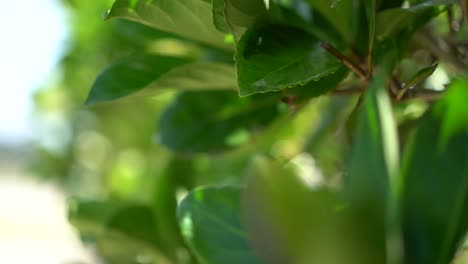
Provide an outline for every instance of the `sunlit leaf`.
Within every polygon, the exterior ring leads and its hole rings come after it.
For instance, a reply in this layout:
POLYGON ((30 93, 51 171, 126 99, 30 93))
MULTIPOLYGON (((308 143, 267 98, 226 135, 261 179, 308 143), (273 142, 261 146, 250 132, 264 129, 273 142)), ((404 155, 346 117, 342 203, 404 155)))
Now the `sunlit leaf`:
POLYGON ((194 0, 149 0, 117 0, 108 13, 106 18, 124 18, 148 25, 157 29, 175 34, 185 38, 193 40, 224 49, 231 49, 229 44, 224 42, 224 35, 216 29, 212 22, 211 16, 212 10, 210 1, 194 0))
POLYGON ((250 264, 261 263, 252 251, 246 236, 244 225, 241 218, 241 188, 225 186, 227 187, 209 187, 196 189, 187 195, 180 203, 178 210, 178 219, 182 230, 182 234, 201 263, 208 264, 217 264, 222 263, 231 264, 237 264, 241 263, 250 264))
POLYGON ((316 38, 301 30, 290 26, 271 25, 263 28, 249 30, 238 44, 235 58, 237 71, 239 90, 241 96, 245 96, 257 93, 280 90, 306 84, 312 81, 315 81, 335 72, 340 68, 341 62, 330 55, 327 51, 320 47, 320 43, 316 38))
POLYGON ((131 95, 136 95, 151 96, 160 93, 161 89, 196 90, 235 90, 237 86, 234 67, 230 65, 220 63, 204 62, 192 62, 188 59, 147 54, 136 54, 125 59, 111 66, 102 72, 97 78, 92 87, 87 100, 88 105, 117 99, 131 95))

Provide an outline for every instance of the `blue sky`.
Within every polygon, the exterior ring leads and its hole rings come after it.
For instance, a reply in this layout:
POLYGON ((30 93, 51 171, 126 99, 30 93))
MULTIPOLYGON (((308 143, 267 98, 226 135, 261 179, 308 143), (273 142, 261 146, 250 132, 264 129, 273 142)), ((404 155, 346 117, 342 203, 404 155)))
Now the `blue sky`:
POLYGON ((52 71, 60 56, 66 36, 66 24, 65 15, 58 0, 34 0, 22 1, 0 0, 3 12, 0 16, 0 31, 2 35, 0 39, 0 88, 1 92, 0 101, 0 144, 12 145, 26 142, 31 139, 34 133, 32 125, 32 97, 33 91, 46 82, 51 76, 52 71))

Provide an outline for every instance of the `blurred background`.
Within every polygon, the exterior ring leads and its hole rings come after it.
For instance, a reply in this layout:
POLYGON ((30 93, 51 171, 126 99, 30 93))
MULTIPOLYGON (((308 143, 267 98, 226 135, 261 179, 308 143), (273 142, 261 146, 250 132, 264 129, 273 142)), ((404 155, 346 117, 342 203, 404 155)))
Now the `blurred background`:
MULTIPOLYGON (((144 51, 161 54, 174 54, 192 57, 203 56, 215 56, 232 63, 232 55, 216 54, 173 36, 132 22, 119 20, 103 22, 102 17, 112 4, 113 0, 33 0, 26 4, 14 1, 0 0, 7 11, 0 16, 0 30, 3 34, 0 44, 0 67, 3 95, 0 99, 0 263, 116 263, 149 263, 145 254, 139 256, 126 239, 109 235, 106 214, 116 205, 133 203, 150 205, 164 204, 155 210, 168 217, 164 230, 169 249, 181 242, 173 216, 174 201, 164 197, 167 185, 181 198, 189 188, 202 184, 242 182, 248 162, 254 152, 266 152, 282 160, 295 159, 305 169, 304 174, 315 174, 314 179, 320 181, 322 172, 316 168, 316 162, 309 154, 301 153, 303 145, 322 153, 323 159, 317 161, 327 175, 336 175, 341 164, 338 158, 343 138, 336 135, 324 137, 334 119, 328 115, 324 123, 312 124, 306 120, 317 117, 317 108, 332 106, 335 110, 347 105, 347 100, 340 99, 332 102, 320 100, 303 110, 287 128, 278 123, 253 144, 217 157, 199 156, 194 160, 176 156, 157 143, 158 136, 154 134, 159 114, 174 97, 175 92, 167 91, 154 98, 129 98, 116 103, 88 107, 84 106, 87 94, 97 74, 109 64, 135 51, 144 51), (315 144, 317 137, 324 143, 315 144), (306 141, 304 135, 314 140, 306 141), (67 216, 71 217, 72 227, 67 216)), ((177 253, 179 259, 187 259, 187 253, 183 247, 177 253)), ((231 143, 235 145, 245 141, 243 134, 231 143)), ((342 115, 344 111, 334 111, 332 115, 342 115)), ((138 216, 130 221, 138 223, 138 216)))
MULTIPOLYGON (((71 26, 73 18, 69 8, 57 0, 39 0, 24 2, 0 0, 5 11, 0 17, 0 30, 2 37, 0 44, 0 67, 3 94, 0 98, 0 263, 98 263, 92 252, 83 247, 75 231, 71 228, 66 219, 66 194, 58 181, 43 181, 28 166, 33 149, 50 149, 50 144, 41 136, 48 133, 40 124, 41 120, 50 120, 59 126, 65 127, 59 119, 64 117, 59 114, 45 111, 39 114, 35 105, 36 97, 50 87, 60 82, 63 77, 63 72, 60 66, 61 59, 71 50, 74 37, 73 30, 71 26)), ((63 135, 58 130, 56 135, 63 135)))
MULTIPOLYGON (((117 20, 103 22, 102 17, 112 4, 113 0, 37 0, 25 2, 0 0, 6 11, 0 17, 0 69, 3 94, 0 98, 0 263, 36 263, 40 264, 69 263, 153 263, 147 258, 158 259, 159 253, 150 250, 138 253, 146 247, 134 243, 140 237, 133 235, 141 231, 122 228, 128 221, 134 224, 145 220, 134 213, 130 217, 110 225, 106 217, 122 204, 135 204, 153 207, 154 211, 168 216, 167 222, 159 225, 164 227, 163 241, 154 242, 158 248, 180 248, 175 259, 187 259, 179 263, 189 263, 187 253, 181 245, 179 234, 171 218, 173 201, 164 196, 173 189, 179 198, 194 186, 215 183, 241 183, 253 153, 265 153, 277 159, 297 163, 302 177, 313 186, 325 181, 332 184, 339 184, 347 138, 341 126, 357 99, 339 97, 318 99, 307 105, 285 127, 282 118, 252 143, 225 154, 214 157, 202 155, 192 158, 176 156, 158 143, 157 118, 176 94, 172 91, 166 91, 153 98, 128 98, 115 103, 88 107, 84 105, 89 89, 99 72, 111 63, 136 51, 189 56, 216 56, 232 62, 231 55, 219 54, 208 54, 205 48, 133 22, 117 20), (114 228, 121 232, 118 237, 109 231, 114 228)), ((426 105, 419 103, 406 106, 400 111, 412 115, 424 112, 426 105)), ((243 143, 243 134, 231 144, 243 143)))

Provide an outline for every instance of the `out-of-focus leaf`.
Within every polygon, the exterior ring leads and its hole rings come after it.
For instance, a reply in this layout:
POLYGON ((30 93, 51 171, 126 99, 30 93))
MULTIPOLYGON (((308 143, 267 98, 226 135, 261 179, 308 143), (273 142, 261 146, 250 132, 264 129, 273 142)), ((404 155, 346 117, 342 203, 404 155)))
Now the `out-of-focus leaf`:
POLYGON ((166 250, 171 253, 174 258, 178 258, 178 250, 179 254, 184 245, 177 219, 177 198, 176 200, 177 191, 181 189, 191 189, 195 180, 193 176, 193 162, 191 158, 189 158, 174 156, 169 162, 162 175, 158 176, 155 185, 152 205, 155 214, 159 216, 156 220, 159 237, 159 240, 163 243, 166 250))
POLYGON ((224 38, 223 33, 219 32, 214 26, 211 18, 212 10, 210 1, 194 0, 160 0, 156 1, 130 0, 117 0, 113 5, 106 18, 123 18, 135 21, 153 27, 162 31, 173 33, 185 38, 197 41, 223 49, 231 49, 230 45, 224 42, 224 38))
POLYGON ((195 62, 176 67, 163 75, 157 80, 146 87, 141 93, 141 95, 153 95, 158 93, 161 88, 165 88, 185 90, 236 90, 237 86, 235 68, 231 65, 221 63, 205 62, 195 62))
POLYGON ((445 9, 446 6, 454 3, 454 0, 432 0, 412 6, 409 8, 391 8, 378 13, 376 20, 376 35, 379 40, 394 36, 403 30, 410 32, 413 32, 417 30, 428 21, 436 16, 445 9))
POLYGON ((169 258, 161 249, 162 244, 157 233, 155 217, 150 207, 139 205, 134 205, 123 208, 114 214, 108 221, 104 232, 101 238, 98 242, 98 246, 102 254, 112 260, 112 263, 130 263, 138 259, 144 259, 150 263, 157 263, 168 264, 172 263, 169 258))
POLYGON ((206 264, 230 263, 235 264, 244 263, 248 264, 261 263, 254 254, 249 245, 241 217, 241 188, 225 186, 227 187, 209 187, 197 189, 188 194, 180 203, 178 209, 178 217, 183 235, 200 262, 206 264))
POLYGON ((362 244, 364 251, 371 250, 374 254, 369 254, 366 263, 385 263, 391 258, 398 263, 400 247, 398 243, 388 244, 387 239, 398 240, 399 233, 395 205, 393 201, 396 193, 396 178, 399 167, 399 156, 397 130, 396 123, 394 119, 392 105, 386 87, 390 79, 396 59, 392 49, 387 49, 386 57, 377 59, 382 60, 377 72, 372 80, 364 97, 364 101, 358 117, 356 133, 354 137, 350 160, 345 178, 345 186, 344 190, 350 204, 349 212, 356 223, 363 221, 368 221, 367 232, 359 237, 362 244), (387 257, 387 250, 392 254, 387 257))
POLYGON ((98 76, 92 87, 87 99, 86 104, 91 105, 97 103, 117 99, 138 92, 172 69, 178 66, 189 62, 189 59, 171 57, 146 54, 135 54, 109 67, 98 76))
POLYGON ((125 205, 109 202, 104 202, 77 200, 75 199, 70 201, 70 208, 69 217, 70 221, 80 232, 83 237, 90 239, 95 242, 99 249, 101 254, 115 263, 129 263, 135 260, 138 256, 147 258, 156 263, 170 263, 169 259, 161 250, 161 243, 158 237, 153 213, 149 207, 137 205, 125 205))
POLYGON ((72 198, 68 201, 69 210, 68 215, 69 222, 78 229, 83 237, 92 239, 94 240, 101 235, 104 229, 106 223, 109 218, 119 210, 122 206, 115 203, 103 201, 83 200, 72 198))
POLYGON ((162 144, 177 152, 194 153, 212 153, 224 151, 236 146, 249 140, 251 132, 259 130, 266 127, 279 116, 281 110, 277 108, 279 100, 277 95, 262 95, 245 98, 239 98, 235 92, 231 91, 206 91, 204 92, 185 92, 178 96, 174 102, 170 105, 162 115, 159 122, 160 126, 159 136, 162 144), (240 140, 239 144, 233 141, 240 140))
POLYGON ((225 8, 225 0, 212 0, 212 9, 213 23, 218 30, 225 33, 231 33, 230 27, 229 26, 226 20, 224 12, 225 8))
POLYGON ((391 76, 382 70, 374 78, 365 97, 358 123, 356 134, 353 145, 349 170, 346 177, 347 187, 353 200, 362 201, 371 201, 376 202, 381 206, 385 206, 389 194, 389 183, 392 177, 396 175, 398 168, 399 161, 398 152, 398 143, 396 126, 392 110, 392 106, 385 87, 385 86, 391 76))
POLYGON ((357 16, 357 6, 359 5, 359 1, 349 0, 308 0, 308 2, 330 22, 342 36, 347 42, 352 42, 354 38, 355 28, 357 26, 356 22, 359 20, 357 16))
POLYGON ((402 217, 405 245, 406 263, 450 263, 456 251, 462 244, 468 228, 468 112, 465 101, 468 96, 467 86, 468 82, 459 80, 448 89, 448 93, 425 118, 418 129, 405 153, 404 165, 402 171, 403 182, 402 217))
POLYGON ((268 15, 264 0, 224 0, 225 5, 224 8, 224 13, 227 23, 236 39, 239 41, 248 28, 253 26, 258 23, 268 15))
POLYGON ((257 158, 252 167, 244 194, 244 211, 249 237, 259 255, 268 263, 276 264, 285 263, 340 263, 361 264, 384 263, 381 258, 385 258, 378 244, 370 244, 362 238, 380 234, 369 234, 375 231, 375 223, 373 218, 357 217, 356 211, 349 208, 343 204, 336 193, 326 189, 315 189, 307 184, 307 179, 300 178, 290 170, 263 158, 257 158))
POLYGON ((401 7, 404 1, 405 0, 379 0, 377 1, 379 10, 382 10, 392 8, 401 7))
POLYGON ((235 56, 237 71, 239 90, 241 96, 245 96, 257 93, 280 90, 306 84, 312 81, 318 80, 337 71, 342 64, 321 47, 319 42, 316 38, 301 30, 290 26, 271 25, 257 29, 252 29, 247 32, 238 44, 237 48, 237 52, 235 56))
POLYGON ((406 82, 405 83, 405 87, 411 87, 417 84, 431 76, 435 71, 438 67, 438 64, 434 64, 433 66, 427 67, 420 70, 415 74, 406 82))
POLYGON ((100 74, 93 85, 87 100, 87 105, 118 99, 126 96, 133 95, 151 96, 157 94, 163 89, 202 90, 216 90, 220 89, 235 90, 237 86, 234 66, 225 64, 209 62, 196 62, 190 63, 189 59, 171 57, 146 54, 143 55, 139 54, 127 58, 120 62, 111 66, 100 74))

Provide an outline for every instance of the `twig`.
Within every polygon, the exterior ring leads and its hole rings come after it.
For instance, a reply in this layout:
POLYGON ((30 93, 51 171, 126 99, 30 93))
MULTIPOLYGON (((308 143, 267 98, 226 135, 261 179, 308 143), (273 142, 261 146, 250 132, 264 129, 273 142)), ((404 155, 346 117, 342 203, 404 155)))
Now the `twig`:
POLYGON ((341 89, 337 89, 333 90, 330 92, 331 94, 340 95, 349 95, 360 94, 364 92, 366 90, 360 87, 354 87, 356 88, 341 89))
POLYGON ((322 42, 321 44, 322 48, 326 50, 332 55, 338 59, 351 70, 357 74, 362 80, 367 82, 368 78, 366 72, 357 64, 352 61, 347 57, 344 55, 337 49, 334 46, 327 42, 322 42))

